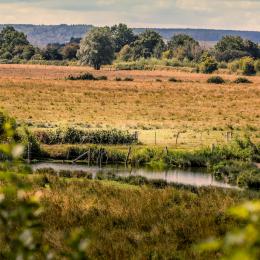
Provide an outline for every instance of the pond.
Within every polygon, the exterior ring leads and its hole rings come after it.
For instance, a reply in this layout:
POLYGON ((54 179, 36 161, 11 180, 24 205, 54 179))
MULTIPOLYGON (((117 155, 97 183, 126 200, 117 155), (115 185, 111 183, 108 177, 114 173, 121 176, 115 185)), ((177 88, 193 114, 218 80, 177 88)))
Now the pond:
POLYGON ((169 183, 173 183, 186 185, 197 186, 195 187, 209 186, 227 188, 237 188, 221 181, 216 180, 214 176, 208 173, 206 173, 204 169, 180 169, 162 170, 158 170, 147 168, 137 168, 113 167, 111 166, 102 168, 89 166, 78 164, 54 163, 45 162, 41 163, 33 164, 32 167, 33 171, 36 171, 37 169, 50 168, 54 169, 56 171, 66 170, 73 171, 80 171, 92 173, 95 178, 95 174, 102 172, 105 173, 109 172, 122 177, 135 176, 141 176, 145 177, 150 180, 154 179, 165 180, 169 183))

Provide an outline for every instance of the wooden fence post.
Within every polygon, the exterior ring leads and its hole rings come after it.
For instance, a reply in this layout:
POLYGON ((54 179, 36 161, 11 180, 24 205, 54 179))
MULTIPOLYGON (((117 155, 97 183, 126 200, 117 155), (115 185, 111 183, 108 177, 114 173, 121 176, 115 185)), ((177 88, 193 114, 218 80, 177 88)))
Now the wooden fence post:
POLYGON ((27 153, 27 161, 29 165, 31 162, 31 144, 32 143, 28 142, 27 153))
POLYGON ((166 151, 166 155, 168 156, 169 155, 169 151, 167 145, 165 149, 166 151))
POLYGON ((91 158, 91 148, 89 148, 88 155, 88 166, 90 166, 91 158))
POLYGON ((182 132, 178 132, 176 138, 176 147, 178 144, 178 140, 181 133, 182 132))
POLYGON ((102 148, 100 151, 100 160, 99 167, 102 168, 102 164, 103 156, 104 153, 102 148))
POLYGON ((131 154, 132 148, 130 145, 128 152, 125 163, 125 166, 128 166, 128 162, 131 154))
POLYGON ((136 144, 137 143, 138 143, 139 136, 138 135, 138 131, 135 131, 134 136, 136 144))

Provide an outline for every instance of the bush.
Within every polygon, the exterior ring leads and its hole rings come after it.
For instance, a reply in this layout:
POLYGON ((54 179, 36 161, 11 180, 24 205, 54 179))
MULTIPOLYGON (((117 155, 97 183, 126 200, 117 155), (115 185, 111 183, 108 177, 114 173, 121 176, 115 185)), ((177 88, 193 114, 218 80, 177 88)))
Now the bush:
POLYGON ((159 69, 167 67, 195 67, 196 65, 194 62, 185 60, 183 61, 179 61, 179 60, 175 58, 171 59, 155 59, 157 58, 143 59, 144 58, 134 61, 123 62, 117 61, 113 65, 116 70, 152 70, 159 69))
POLYGON ((122 81, 122 78, 118 77, 117 78, 116 76, 115 81, 122 81))
POLYGON ((240 66, 240 61, 239 60, 235 60, 232 62, 228 63, 228 69, 232 72, 237 72, 239 70, 240 66))
POLYGON ((218 66, 219 69, 227 69, 228 67, 227 63, 222 61, 222 62, 219 63, 218 66))
POLYGON ((216 60, 212 57, 209 56, 207 57, 201 62, 199 66, 200 70, 200 72, 208 74, 210 74, 217 70, 218 68, 218 64, 216 60))
POLYGON ((222 77, 218 76, 213 76, 215 77, 210 77, 207 81, 207 83, 218 84, 224 84, 225 82, 225 81, 222 77))
POLYGON ((254 67, 256 72, 260 72, 260 59, 256 60, 254 63, 254 67))
POLYGON ((249 84, 253 82, 249 80, 246 78, 240 77, 235 80, 233 82, 237 84, 249 84))
POLYGON ((96 77, 96 80, 108 80, 107 76, 98 76, 100 77, 96 77))
POLYGON ((54 131, 39 131, 35 133, 35 135, 38 141, 44 144, 88 144, 131 144, 137 142, 135 134, 132 134, 127 131, 123 131, 115 129, 111 130, 85 131, 73 128, 68 128, 64 130, 62 129, 58 129, 54 131))
POLYGON ((241 69, 243 74, 246 75, 254 75, 256 73, 255 69, 254 62, 253 58, 249 57, 245 57, 240 60, 240 69, 241 69))
POLYGON ((96 77, 92 75, 94 74, 88 73, 84 73, 86 74, 82 74, 78 76, 69 75, 66 79, 69 80, 106 80, 108 79, 107 76, 102 76, 96 77))
POLYGON ((86 73, 78 76, 69 75, 67 78, 67 80, 96 80, 96 78, 90 73, 86 73))
POLYGON ((182 82, 182 81, 177 79, 173 77, 172 77, 167 80, 170 82, 182 82))
POLYGON ((134 79, 130 77, 127 77, 123 80, 126 81, 134 81, 134 79))

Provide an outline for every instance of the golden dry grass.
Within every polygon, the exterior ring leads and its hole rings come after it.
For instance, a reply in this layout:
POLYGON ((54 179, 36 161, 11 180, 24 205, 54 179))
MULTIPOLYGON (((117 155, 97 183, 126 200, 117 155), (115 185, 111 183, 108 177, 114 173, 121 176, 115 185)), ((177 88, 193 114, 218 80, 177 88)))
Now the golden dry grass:
MULTIPOLYGON (((175 136, 178 131, 187 131, 180 137, 190 139, 196 139, 198 143, 208 135, 213 141, 217 139, 224 140, 222 131, 232 126, 240 132, 244 129, 254 129, 254 135, 259 137, 260 115, 260 77, 250 77, 254 84, 242 85, 228 83, 224 85, 214 85, 205 83, 209 75, 190 73, 175 70, 153 71, 111 71, 107 69, 96 72, 89 68, 79 67, 64 67, 33 65, 0 65, 0 107, 15 117, 20 121, 29 122, 38 127, 48 123, 52 125, 73 125, 84 126, 89 125, 94 128, 105 127, 113 127, 136 130, 140 130, 140 135, 146 143, 153 143, 155 128, 158 132, 158 143, 175 142, 175 136), (77 75, 87 71, 95 74, 108 76, 109 81, 66 81, 65 78, 70 74, 77 75), (135 82, 115 81, 115 77, 133 77, 135 82), (171 76, 182 80, 182 83, 172 83, 167 81, 171 76), (163 82, 155 82, 159 77, 163 82)), ((234 80, 237 75, 221 75, 228 80, 234 80)))

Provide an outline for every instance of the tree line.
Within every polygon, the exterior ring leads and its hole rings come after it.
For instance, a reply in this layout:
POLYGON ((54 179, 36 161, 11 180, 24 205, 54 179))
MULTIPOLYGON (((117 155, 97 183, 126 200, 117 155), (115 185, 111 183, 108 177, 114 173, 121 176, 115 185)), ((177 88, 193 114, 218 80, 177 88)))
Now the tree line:
POLYGON ((258 44, 238 36, 224 36, 213 48, 209 49, 203 48, 199 43, 189 35, 181 34, 173 35, 170 40, 166 42, 158 32, 151 30, 147 30, 137 35, 133 31, 124 24, 120 24, 109 27, 95 27, 87 33, 83 39, 79 38, 73 38, 67 43, 62 44, 58 43, 50 44, 41 49, 30 44, 25 34, 17 31, 11 26, 4 27, 0 34, 0 59, 4 61, 6 60, 15 62, 21 60, 77 60, 83 65, 89 65, 98 70, 103 65, 112 64, 114 60, 126 62, 136 61, 142 59, 164 59, 168 60, 175 59, 180 61, 193 62, 197 64, 200 71, 206 73, 210 73, 214 71, 218 68, 219 63, 230 63, 234 61, 238 61, 236 66, 254 74, 255 68, 254 60, 260 59, 260 50, 258 44))

